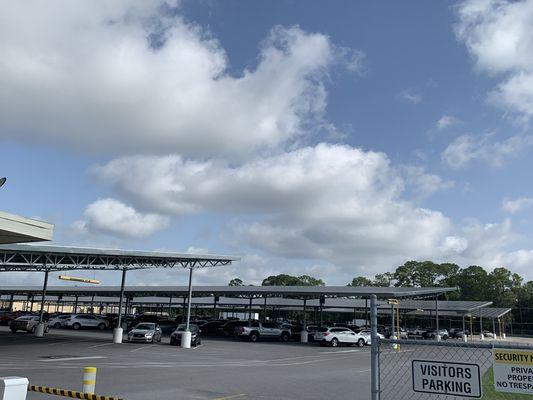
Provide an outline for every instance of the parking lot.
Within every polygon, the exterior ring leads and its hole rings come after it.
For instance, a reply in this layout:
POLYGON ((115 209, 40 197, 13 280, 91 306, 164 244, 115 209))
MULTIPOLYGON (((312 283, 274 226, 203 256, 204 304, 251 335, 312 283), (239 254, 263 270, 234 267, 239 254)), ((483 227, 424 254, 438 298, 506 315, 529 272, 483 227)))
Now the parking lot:
MULTIPOLYGON (((370 365, 369 348, 355 348, 351 347, 327 348, 312 344, 265 342, 252 343, 229 339, 204 339, 201 346, 187 350, 168 345, 170 339, 166 335, 160 344, 135 344, 125 343, 114 346, 111 342, 112 332, 53 330, 42 339, 26 333, 12 334, 7 327, 0 327, 0 376, 16 375, 28 377, 31 384, 51 386, 77 390, 81 389, 82 369, 85 365, 98 367, 97 384, 97 393, 120 396, 126 399, 271 399, 321 399, 359 393, 369 394, 370 365)), ((44 394, 30 393, 27 399, 34 400, 54 398, 44 394)))

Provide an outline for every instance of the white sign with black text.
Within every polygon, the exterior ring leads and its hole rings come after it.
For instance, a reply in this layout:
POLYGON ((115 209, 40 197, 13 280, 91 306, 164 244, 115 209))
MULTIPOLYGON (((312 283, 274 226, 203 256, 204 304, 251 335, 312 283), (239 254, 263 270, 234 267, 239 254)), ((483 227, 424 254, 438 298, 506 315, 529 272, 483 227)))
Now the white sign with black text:
POLYGON ((412 371, 413 391, 418 392, 436 394, 442 394, 459 396, 473 398, 480 398, 482 394, 479 364, 474 364, 419 360, 412 360, 412 371))

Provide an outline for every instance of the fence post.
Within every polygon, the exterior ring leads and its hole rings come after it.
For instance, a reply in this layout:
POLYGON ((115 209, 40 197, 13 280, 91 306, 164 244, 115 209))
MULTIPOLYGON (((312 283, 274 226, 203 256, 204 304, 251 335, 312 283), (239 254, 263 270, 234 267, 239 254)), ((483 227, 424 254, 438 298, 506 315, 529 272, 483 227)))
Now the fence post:
POLYGON ((371 400, 380 400, 379 364, 379 346, 380 346, 377 329, 377 299, 376 295, 370 295, 370 305, 371 341, 371 400))

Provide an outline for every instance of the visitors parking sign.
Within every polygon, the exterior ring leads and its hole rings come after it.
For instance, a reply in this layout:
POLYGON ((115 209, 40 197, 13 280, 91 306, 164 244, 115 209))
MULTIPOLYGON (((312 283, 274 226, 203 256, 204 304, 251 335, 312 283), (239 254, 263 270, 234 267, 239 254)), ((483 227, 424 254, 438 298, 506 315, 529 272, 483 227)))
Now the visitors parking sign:
POLYGON ((475 364, 445 362, 422 360, 412 360, 412 367, 413 390, 416 392, 451 395, 473 398, 480 398, 482 394, 479 365, 475 364))
POLYGON ((501 392, 506 392, 526 394, 533 394, 533 351, 505 349, 493 349, 493 362, 494 384, 495 390, 501 392))

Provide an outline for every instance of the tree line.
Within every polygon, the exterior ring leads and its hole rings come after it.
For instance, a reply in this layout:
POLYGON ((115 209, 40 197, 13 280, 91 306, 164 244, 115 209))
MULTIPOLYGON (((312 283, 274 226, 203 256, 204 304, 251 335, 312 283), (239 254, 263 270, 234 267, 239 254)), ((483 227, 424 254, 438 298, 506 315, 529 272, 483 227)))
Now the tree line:
MULTIPOLYGON (((495 307, 528 308, 533 304, 533 281, 525 281, 520 275, 502 267, 488 272, 483 267, 474 265, 463 268, 454 263, 435 263, 431 261, 408 261, 391 272, 376 274, 373 279, 362 276, 356 276, 348 286, 442 287, 457 287, 459 291, 446 293, 444 299, 451 300, 491 301, 495 307)), ((268 276, 262 282, 262 286, 325 286, 325 281, 307 275, 295 276, 284 274, 268 276)), ((242 279, 236 278, 229 282, 230 287, 244 285, 242 279)))

